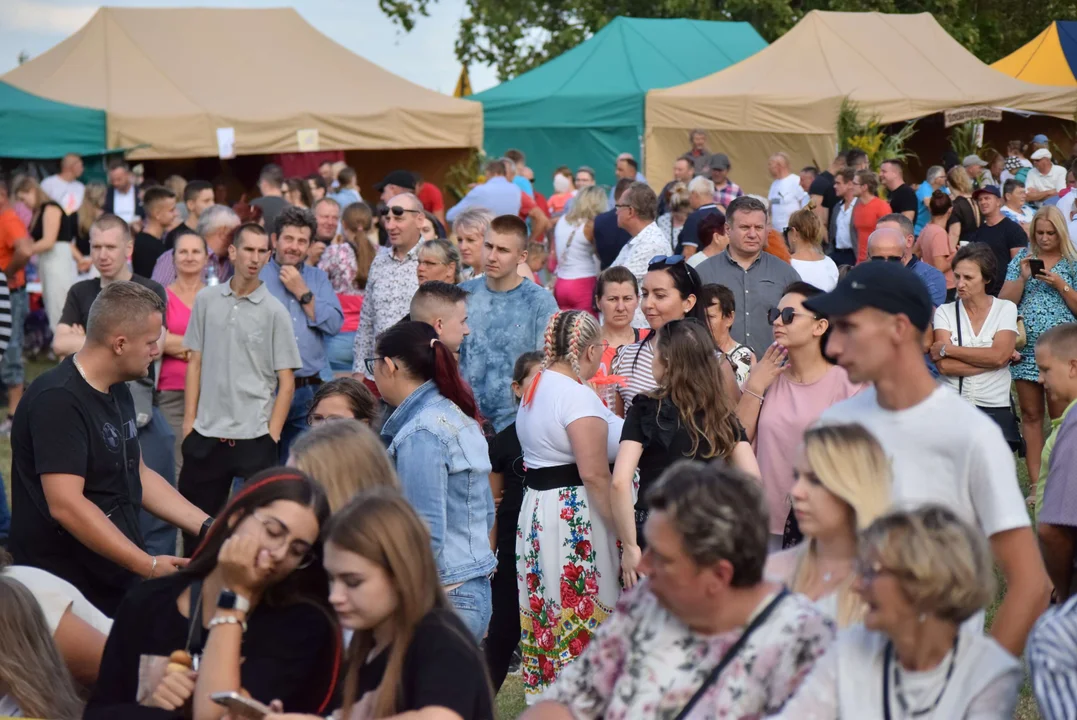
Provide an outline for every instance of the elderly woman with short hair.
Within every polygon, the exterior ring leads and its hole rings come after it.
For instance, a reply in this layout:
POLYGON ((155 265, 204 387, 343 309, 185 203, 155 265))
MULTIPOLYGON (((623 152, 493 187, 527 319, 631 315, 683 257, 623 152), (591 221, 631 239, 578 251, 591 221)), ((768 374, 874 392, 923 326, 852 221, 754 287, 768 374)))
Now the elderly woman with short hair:
POLYGON ((460 269, 461 281, 470 279, 483 273, 481 254, 483 242, 493 216, 491 212, 483 208, 471 208, 463 211, 457 215, 453 223, 453 233, 456 239, 462 264, 460 269))
POLYGON ((431 281, 440 281, 455 285, 461 281, 461 254, 456 245, 444 238, 436 238, 422 241, 419 247, 417 273, 419 285, 431 281))
POLYGON ((994 573, 988 547, 981 533, 943 506, 929 505, 917 509, 892 512, 874 521, 859 537, 857 590, 868 607, 864 622, 845 631, 818 662, 797 693, 777 717, 799 720, 878 720, 914 717, 978 720, 1012 718, 1024 672, 1019 662, 991 638, 964 621, 979 613, 994 597, 994 573))

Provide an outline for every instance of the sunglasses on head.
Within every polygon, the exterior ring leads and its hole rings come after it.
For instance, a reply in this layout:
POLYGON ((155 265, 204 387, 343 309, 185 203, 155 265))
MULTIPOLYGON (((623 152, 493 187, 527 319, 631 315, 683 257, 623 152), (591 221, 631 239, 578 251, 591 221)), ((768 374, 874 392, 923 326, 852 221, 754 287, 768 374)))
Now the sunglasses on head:
POLYGON ((903 258, 900 256, 873 256, 869 258, 871 262, 902 262, 903 258))
POLYGON ((387 216, 391 213, 394 217, 399 218, 403 217, 405 213, 410 213, 423 214, 418 210, 408 209, 400 206, 394 206, 390 207, 382 207, 379 214, 383 217, 387 216))
POLYGON ((790 325, 796 316, 803 315, 815 318, 818 317, 811 313, 799 313, 789 306, 783 309, 772 307, 767 312, 767 322, 772 325, 778 318, 781 318, 783 325, 790 325))
POLYGON ((672 266, 685 261, 684 255, 673 255, 669 256, 663 255, 657 255, 652 257, 648 264, 648 270, 652 270, 667 266, 672 266))

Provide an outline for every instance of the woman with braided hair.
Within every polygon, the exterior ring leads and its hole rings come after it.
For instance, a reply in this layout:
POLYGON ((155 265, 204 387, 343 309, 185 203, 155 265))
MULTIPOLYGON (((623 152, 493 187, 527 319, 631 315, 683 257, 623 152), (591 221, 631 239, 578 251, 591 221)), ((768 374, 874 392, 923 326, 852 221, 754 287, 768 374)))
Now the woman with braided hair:
POLYGON ((596 319, 586 311, 557 312, 547 325, 542 369, 525 393, 516 424, 525 463, 525 493, 520 514, 516 548, 522 632, 523 677, 527 699, 531 702, 555 680, 563 666, 581 653, 600 623, 611 614, 620 591, 616 539, 610 531, 610 465, 615 458, 623 421, 611 413, 586 383, 596 372, 605 348, 596 319))

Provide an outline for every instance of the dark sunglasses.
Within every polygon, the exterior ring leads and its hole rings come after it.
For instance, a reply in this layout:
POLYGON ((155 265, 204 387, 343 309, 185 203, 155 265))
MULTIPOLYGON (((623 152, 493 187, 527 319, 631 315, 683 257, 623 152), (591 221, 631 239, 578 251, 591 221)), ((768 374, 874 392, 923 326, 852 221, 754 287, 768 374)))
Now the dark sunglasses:
POLYGON ((900 256, 873 256, 869 258, 871 262, 902 262, 903 258, 900 256))
POLYGON ((422 214, 420 210, 407 209, 400 206, 394 206, 390 207, 384 207, 380 209, 380 216, 385 217, 391 213, 394 217, 399 218, 403 217, 405 213, 411 213, 422 214))
POLYGON ((673 255, 669 256, 663 255, 657 255, 652 257, 648 264, 648 270, 654 270, 666 266, 672 266, 685 261, 684 255, 673 255))
POLYGON ((793 308, 789 307, 780 310, 773 307, 767 311, 767 323, 773 325, 778 318, 781 318, 783 325, 790 325, 796 316, 801 315, 817 318, 817 316, 811 313, 797 313, 793 308))

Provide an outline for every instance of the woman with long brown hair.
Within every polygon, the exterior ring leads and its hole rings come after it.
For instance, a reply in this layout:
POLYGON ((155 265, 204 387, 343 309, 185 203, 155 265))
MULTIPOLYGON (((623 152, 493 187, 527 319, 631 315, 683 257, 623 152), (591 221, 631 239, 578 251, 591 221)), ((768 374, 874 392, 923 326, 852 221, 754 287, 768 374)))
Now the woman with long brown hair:
POLYGON ((658 330, 652 370, 658 385, 654 390, 636 396, 626 416, 613 473, 611 496, 614 523, 622 548, 622 579, 626 586, 633 586, 637 579, 636 569, 641 558, 642 527, 647 517, 646 493, 666 468, 680 459, 721 460, 746 473, 758 477, 759 471, 752 449, 735 413, 735 404, 723 389, 718 354, 708 328, 693 318, 668 322, 658 330), (639 473, 639 499, 634 499, 633 480, 638 467, 639 473))
POLYGON ((355 419, 343 419, 321 424, 300 436, 291 446, 289 464, 307 473, 324 488, 332 511, 338 512, 358 493, 373 487, 386 486, 399 488, 399 481, 381 439, 365 424, 355 419))
POLYGON ((367 237, 373 222, 372 210, 364 203, 353 203, 344 209, 341 218, 341 232, 324 251, 317 266, 326 272, 341 305, 344 316, 344 322, 339 333, 329 339, 327 348, 330 367, 338 376, 350 375, 354 361, 354 342, 370 267, 377 252, 367 237))
MULTIPOLYGON (((493 720, 493 698, 486 676, 482 655, 442 589, 427 527, 404 498, 390 488, 377 488, 360 494, 332 518, 327 533, 324 564, 330 578, 330 601, 343 627, 354 632, 348 651, 343 683, 342 717, 356 719, 401 717, 436 709, 436 717, 466 720, 493 720)), ((265 720, 321 720, 311 715, 268 715, 265 720)), ((287 708, 276 701, 272 706, 277 712, 287 708)))
POLYGON ((42 294, 50 329, 54 332, 60 319, 68 291, 75 280, 74 254, 72 248, 72 232, 68 218, 59 204, 49 199, 35 179, 25 175, 15 187, 16 198, 24 203, 33 213, 29 226, 30 235, 33 241, 31 254, 38 256, 38 269, 42 284, 42 294))

